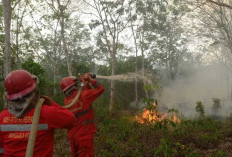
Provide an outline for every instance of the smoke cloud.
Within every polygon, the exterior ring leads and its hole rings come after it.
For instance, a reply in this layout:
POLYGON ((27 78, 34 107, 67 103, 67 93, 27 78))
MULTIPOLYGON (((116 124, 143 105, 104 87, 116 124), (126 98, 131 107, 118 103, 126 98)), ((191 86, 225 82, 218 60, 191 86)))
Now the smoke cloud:
POLYGON ((197 101, 201 101, 204 105, 206 114, 209 115, 215 114, 212 109, 213 103, 213 98, 219 98, 221 101, 221 109, 218 113, 218 115, 225 117, 229 116, 232 111, 231 92, 231 80, 232 76, 226 68, 225 66, 218 64, 213 64, 215 65, 210 65, 198 68, 194 70, 186 76, 179 76, 173 81, 167 85, 163 88, 160 94, 159 99, 161 106, 165 106, 170 109, 171 108, 178 109, 180 113, 186 117, 193 117, 197 115, 195 109, 197 101))

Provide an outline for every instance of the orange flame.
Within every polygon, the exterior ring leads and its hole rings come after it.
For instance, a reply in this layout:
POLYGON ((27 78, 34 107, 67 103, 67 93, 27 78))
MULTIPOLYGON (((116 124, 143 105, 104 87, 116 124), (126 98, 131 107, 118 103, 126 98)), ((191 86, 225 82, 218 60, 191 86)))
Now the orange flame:
POLYGON ((157 111, 157 107, 156 107, 157 105, 155 101, 152 105, 154 106, 154 109, 148 110, 150 109, 144 109, 142 114, 141 117, 136 116, 136 120, 140 123, 145 124, 143 123, 151 124, 155 124, 157 122, 161 122, 165 119, 166 119, 175 123, 179 123, 181 122, 180 118, 176 115, 178 114, 172 114, 171 116, 166 114, 167 113, 162 113, 157 111))

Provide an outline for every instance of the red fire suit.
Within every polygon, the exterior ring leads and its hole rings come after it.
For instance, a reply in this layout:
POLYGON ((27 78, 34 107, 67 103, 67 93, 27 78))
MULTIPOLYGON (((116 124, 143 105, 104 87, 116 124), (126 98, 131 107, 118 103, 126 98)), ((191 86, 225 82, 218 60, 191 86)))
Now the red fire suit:
MULTIPOLYGON (((53 157, 54 137, 54 129, 59 128, 68 128, 72 127, 75 122, 75 118, 73 113, 51 101, 48 106, 46 102, 42 105, 40 116, 35 144, 33 157, 53 157)), ((0 147, 1 155, 5 157, 24 157, 26 152, 27 145, 30 132, 31 125, 34 112, 34 108, 33 107, 23 118, 19 119, 10 114, 7 109, 3 110, 0 114, 0 147)))
MULTIPOLYGON (((95 88, 91 89, 90 90, 90 86, 85 86, 80 96, 79 100, 75 105, 68 109, 73 112, 77 119, 75 126, 68 130, 68 134, 70 141, 71 146, 72 154, 73 157, 93 157, 94 155, 93 141, 94 139, 94 133, 96 133, 96 128, 94 122, 94 112, 92 108, 92 104, 94 100, 98 98, 103 92, 104 91, 104 87, 99 84, 94 80, 93 79, 90 83, 95 88)), ((66 97, 65 100, 65 105, 66 105, 70 104, 77 94, 79 92, 76 90, 72 91, 72 92, 70 97, 66 97)))

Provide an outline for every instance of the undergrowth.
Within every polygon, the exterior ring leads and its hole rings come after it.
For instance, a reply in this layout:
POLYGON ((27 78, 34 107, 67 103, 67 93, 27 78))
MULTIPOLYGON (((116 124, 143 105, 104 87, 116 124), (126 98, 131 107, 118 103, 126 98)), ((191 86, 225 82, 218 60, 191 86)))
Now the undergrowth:
MULTIPOLYGON (((94 147, 96 157, 116 157, 120 156, 139 157, 149 156, 160 157, 199 157, 203 156, 212 157, 219 157, 232 156, 232 117, 227 119, 217 120, 207 116, 200 116, 193 119, 181 119, 181 123, 158 122, 154 125, 148 124, 142 124, 136 121, 135 116, 137 115, 138 111, 119 111, 113 116, 109 117, 108 107, 98 103, 94 105, 95 117, 95 121, 97 129, 97 132, 95 136, 95 143, 94 147)), ((65 131, 58 131, 55 136, 56 140, 55 149, 56 154, 63 154, 60 156, 66 156, 70 155, 70 148, 65 131)))

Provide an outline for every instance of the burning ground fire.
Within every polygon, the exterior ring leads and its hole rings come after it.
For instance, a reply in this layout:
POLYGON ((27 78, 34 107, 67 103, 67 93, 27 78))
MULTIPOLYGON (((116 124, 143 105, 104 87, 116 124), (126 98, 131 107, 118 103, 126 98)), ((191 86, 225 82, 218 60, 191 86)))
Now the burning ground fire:
POLYGON ((181 121, 179 117, 178 117, 176 113, 169 114, 163 113, 157 111, 157 104, 158 103, 154 102, 151 109, 146 109, 146 108, 144 109, 142 114, 141 117, 136 116, 136 120, 140 123, 145 124, 155 124, 157 122, 162 122, 164 120, 170 121, 176 123, 180 123, 181 121))

